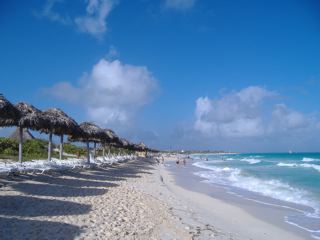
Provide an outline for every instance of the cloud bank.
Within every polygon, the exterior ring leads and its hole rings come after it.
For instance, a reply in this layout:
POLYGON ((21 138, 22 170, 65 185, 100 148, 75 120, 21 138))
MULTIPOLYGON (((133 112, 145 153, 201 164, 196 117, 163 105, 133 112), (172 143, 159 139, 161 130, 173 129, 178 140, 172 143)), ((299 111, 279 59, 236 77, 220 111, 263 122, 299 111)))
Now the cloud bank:
POLYGON ((270 100, 275 100, 277 93, 273 92, 261 87, 251 86, 238 91, 227 94, 219 98, 213 99, 206 97, 201 97, 197 99, 196 104, 194 129, 204 135, 209 137, 232 138, 272 137, 281 134, 285 134, 292 135, 301 133, 306 134, 309 132, 319 131, 320 124, 316 117, 311 114, 307 115, 289 108, 283 103, 279 103, 266 107, 270 100))
POLYGON ((126 124, 130 122, 137 111, 151 101, 154 92, 157 90, 157 82, 150 71, 144 66, 136 66, 121 63, 119 60, 109 61, 105 59, 101 59, 98 63, 94 65, 91 72, 84 74, 76 87, 68 82, 61 82, 49 89, 49 93, 57 98, 73 104, 77 104, 85 109, 89 119, 102 124, 108 124, 112 123, 121 124, 126 124))

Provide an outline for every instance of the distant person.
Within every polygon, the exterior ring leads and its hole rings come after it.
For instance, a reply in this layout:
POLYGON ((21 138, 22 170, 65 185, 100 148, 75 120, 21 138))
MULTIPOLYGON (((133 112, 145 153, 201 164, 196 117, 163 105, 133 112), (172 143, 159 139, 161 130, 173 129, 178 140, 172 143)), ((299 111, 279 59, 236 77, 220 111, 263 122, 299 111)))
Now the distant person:
POLYGON ((183 165, 186 165, 186 159, 184 157, 183 161, 183 165))
POLYGON ((179 159, 177 159, 176 162, 177 165, 179 165, 179 159))

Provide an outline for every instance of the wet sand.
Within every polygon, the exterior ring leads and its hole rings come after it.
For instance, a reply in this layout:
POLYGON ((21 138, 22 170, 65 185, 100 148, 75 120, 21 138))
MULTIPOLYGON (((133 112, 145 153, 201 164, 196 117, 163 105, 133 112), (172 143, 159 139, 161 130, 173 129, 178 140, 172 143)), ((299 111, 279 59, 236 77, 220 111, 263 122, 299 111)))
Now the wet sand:
POLYGON ((195 206, 209 224, 210 223, 223 232, 230 232, 234 239, 313 239, 308 232, 291 225, 284 222, 284 218, 290 211, 290 210, 274 206, 267 205, 242 198, 238 196, 230 194, 227 189, 220 186, 205 183, 203 179, 192 173, 203 170, 192 166, 192 160, 188 160, 187 165, 176 165, 174 159, 170 159, 162 169, 162 173, 167 179, 166 183, 172 190, 176 194, 185 199, 195 206))

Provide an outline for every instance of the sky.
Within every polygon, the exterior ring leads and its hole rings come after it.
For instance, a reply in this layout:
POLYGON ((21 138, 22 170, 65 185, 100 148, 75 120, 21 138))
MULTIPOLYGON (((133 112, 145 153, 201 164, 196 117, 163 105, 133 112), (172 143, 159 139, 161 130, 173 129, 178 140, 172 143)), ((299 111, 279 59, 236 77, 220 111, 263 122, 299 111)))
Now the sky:
MULTIPOLYGON (((80 0, 76 1, 60 0, 33 0, 27 1, 5 0, 0 2, 0 91, 13 103, 26 101, 41 109, 59 107, 79 122, 90 121, 113 129, 121 136, 136 142, 144 141, 147 145, 159 149, 219 150, 245 152, 320 151, 320 2, 315 0, 232 0, 80 0)), ((2 128, 0 135, 7 135, 9 130, 2 128)))

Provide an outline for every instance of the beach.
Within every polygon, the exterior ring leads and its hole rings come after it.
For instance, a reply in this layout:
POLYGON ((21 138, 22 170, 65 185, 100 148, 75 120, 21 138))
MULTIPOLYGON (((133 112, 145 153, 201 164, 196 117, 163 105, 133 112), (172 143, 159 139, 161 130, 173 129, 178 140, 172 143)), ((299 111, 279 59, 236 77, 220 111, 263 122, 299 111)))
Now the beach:
POLYGON ((165 193, 161 191, 160 180, 159 176, 155 174, 155 160, 140 158, 123 163, 113 164, 112 166, 81 170, 70 170, 62 172, 54 172, 42 174, 30 174, 14 175, 1 180, 0 203, 0 239, 7 239, 174 239, 192 239, 193 234, 197 234, 198 230, 189 228, 184 224, 178 216, 173 213, 172 208, 162 197, 157 197, 165 193))
POLYGON ((0 239, 7 239, 235 239, 307 239, 308 235, 284 226, 275 222, 270 222, 270 217, 262 218, 262 214, 254 214, 248 210, 230 202, 221 200, 210 195, 205 188, 199 189, 198 181, 193 181, 191 175, 187 175, 189 163, 185 166, 175 166, 176 157, 165 157, 165 164, 159 164, 152 158, 139 158, 116 164, 91 168, 49 172, 41 174, 30 174, 13 175, 0 179, 0 239))
POLYGON ((195 161, 188 159, 186 165, 181 164, 177 165, 174 159, 170 159, 164 167, 160 168, 161 174, 168 189, 177 196, 187 202, 190 208, 195 209, 197 217, 202 219, 201 221, 213 226, 222 239, 314 239, 308 232, 284 222, 285 215, 291 210, 284 208, 284 209, 274 205, 269 205, 247 199, 241 198, 232 194, 225 189, 209 184, 193 173, 200 169, 192 165, 195 161))

